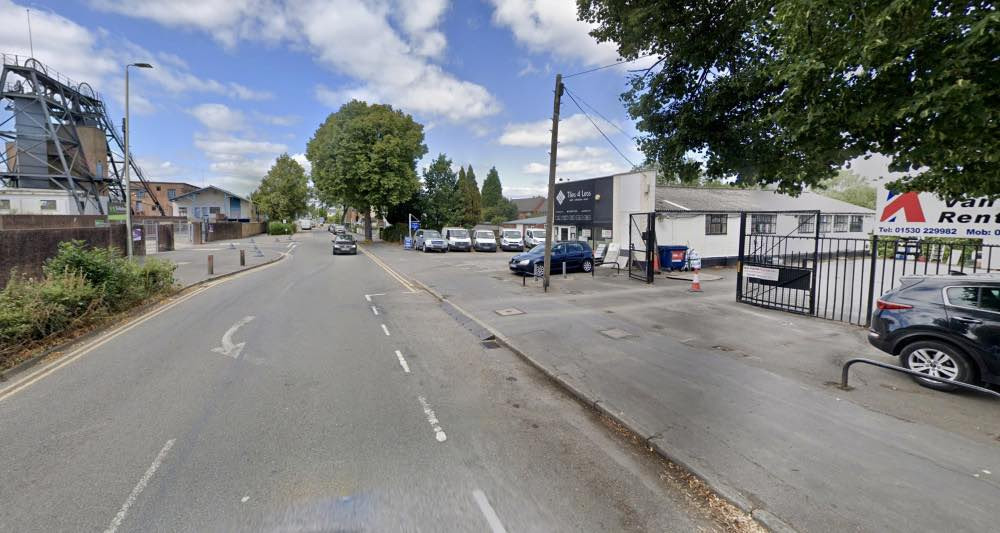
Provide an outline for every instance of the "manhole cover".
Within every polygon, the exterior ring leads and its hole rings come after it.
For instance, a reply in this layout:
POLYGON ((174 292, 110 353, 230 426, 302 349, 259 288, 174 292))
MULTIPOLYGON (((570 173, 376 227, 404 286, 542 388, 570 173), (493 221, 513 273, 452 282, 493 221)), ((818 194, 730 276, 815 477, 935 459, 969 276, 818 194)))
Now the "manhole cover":
POLYGON ((614 329, 602 330, 599 332, 610 338, 615 339, 620 339, 633 336, 631 334, 623 330, 616 328, 612 328, 614 329))
POLYGON ((501 316, 510 316, 524 314, 524 312, 516 308, 506 308, 495 310, 495 313, 501 316))

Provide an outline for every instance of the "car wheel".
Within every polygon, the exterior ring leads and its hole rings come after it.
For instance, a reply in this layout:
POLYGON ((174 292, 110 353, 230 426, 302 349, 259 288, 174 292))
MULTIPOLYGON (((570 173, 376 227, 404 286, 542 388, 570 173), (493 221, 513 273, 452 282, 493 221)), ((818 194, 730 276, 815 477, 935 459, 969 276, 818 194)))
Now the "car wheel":
POLYGON ((544 268, 543 264, 535 264, 533 273, 535 277, 543 277, 544 275, 544 268))
MULTIPOLYGON (((901 366, 927 375, 970 384, 974 375, 973 369, 966 356, 953 346, 945 343, 934 341, 919 341, 908 345, 901 351, 900 358, 901 366)), ((943 391, 953 391, 959 388, 952 385, 915 377, 915 381, 922 386, 943 391)))
POLYGON ((583 261, 582 266, 583 271, 588 273, 592 271, 593 269, 593 264, 591 260, 587 259, 583 261))

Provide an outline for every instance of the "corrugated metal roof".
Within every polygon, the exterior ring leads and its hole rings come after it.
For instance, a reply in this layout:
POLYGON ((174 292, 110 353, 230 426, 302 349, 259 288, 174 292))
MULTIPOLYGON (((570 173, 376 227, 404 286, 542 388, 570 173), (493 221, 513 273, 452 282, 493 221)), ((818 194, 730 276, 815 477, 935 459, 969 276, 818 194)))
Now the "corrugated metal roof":
POLYGON ((687 187, 677 186, 657 186, 655 199, 657 210, 681 211, 685 210, 700 211, 776 211, 817 210, 828 213, 874 214, 873 210, 824 196, 813 192, 804 191, 797 198, 771 190, 751 189, 687 187))
POLYGON ((504 222, 503 224, 544 224, 546 221, 546 216, 537 216, 539 217, 534 217, 512 220, 504 222))

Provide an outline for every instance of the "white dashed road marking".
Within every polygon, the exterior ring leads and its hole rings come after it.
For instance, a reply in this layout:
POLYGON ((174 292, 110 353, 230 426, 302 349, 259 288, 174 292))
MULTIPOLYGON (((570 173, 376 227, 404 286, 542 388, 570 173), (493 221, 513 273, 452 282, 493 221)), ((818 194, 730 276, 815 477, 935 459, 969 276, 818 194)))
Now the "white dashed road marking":
POLYGON ((498 516, 490 504, 485 494, 480 489, 472 490, 472 495, 484 516, 493 533, 506 533, 506 530, 502 524, 498 516))
POLYGON ((175 439, 170 439, 166 443, 147 470, 133 489, 123 505, 111 522, 105 533, 114 533, 124 520, 130 508, 135 502, 150 480, 162 463, 167 454, 175 443, 175 439))
POLYGON ((385 294, 383 293, 376 293, 374 294, 364 294, 365 298, 368 302, 372 302, 372 296, 381 296, 385 294))
POLYGON ((390 333, 386 325, 385 324, 381 324, 381 326, 386 336, 390 336, 390 333))
POLYGON ((400 365, 403 369, 405 373, 411 373, 407 362, 400 351, 396 349, 395 353, 398 359, 400 365))
POLYGON ((421 404, 428 421, 432 427, 435 433, 435 437, 438 442, 442 442, 446 441, 447 437, 440 424, 433 410, 426 400, 423 396, 419 396, 418 399, 421 404))
POLYGON ((376 306, 371 306, 371 309, 374 315, 377 316, 379 315, 379 312, 376 306))

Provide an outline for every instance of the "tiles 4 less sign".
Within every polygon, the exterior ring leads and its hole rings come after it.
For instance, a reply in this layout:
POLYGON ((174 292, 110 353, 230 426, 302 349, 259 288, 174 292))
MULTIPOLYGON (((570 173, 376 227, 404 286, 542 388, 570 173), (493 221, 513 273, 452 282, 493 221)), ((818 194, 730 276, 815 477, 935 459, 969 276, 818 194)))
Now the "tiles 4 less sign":
POLYGON ((877 189, 876 224, 876 233, 883 235, 922 237, 942 236, 947 237, 980 238, 987 242, 1000 242, 1000 199, 992 200, 985 198, 970 198, 954 200, 942 200, 933 194, 912 192, 898 193, 888 190, 881 183, 877 189))

